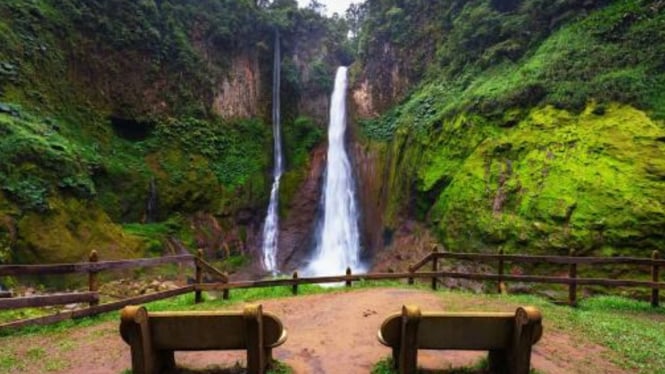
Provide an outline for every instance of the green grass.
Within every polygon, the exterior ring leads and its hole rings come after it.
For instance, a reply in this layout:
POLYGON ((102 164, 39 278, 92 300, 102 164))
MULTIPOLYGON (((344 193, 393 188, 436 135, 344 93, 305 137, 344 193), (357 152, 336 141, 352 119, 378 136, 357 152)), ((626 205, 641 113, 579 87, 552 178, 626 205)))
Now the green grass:
MULTIPOLYGON (((468 311, 472 309, 481 311, 506 310, 507 305, 533 305, 542 310, 545 326, 545 339, 548 331, 556 331, 573 336, 579 336, 584 341, 590 341, 608 349, 607 358, 617 365, 631 372, 652 373, 665 370, 665 335, 661 333, 665 328, 665 308, 652 308, 649 303, 612 296, 595 297, 581 300, 577 308, 555 305, 540 297, 525 295, 508 296, 504 295, 473 295, 463 292, 443 290, 437 292, 446 302, 448 311, 468 311)), ((292 296, 290 287, 275 287, 231 291, 231 300, 223 300, 218 293, 204 293, 205 302, 194 305, 192 294, 146 304, 150 311, 209 310, 236 308, 242 303, 292 296)), ((75 321, 68 321, 53 325, 0 332, 1 339, 26 339, 38 336, 65 337, 74 329, 92 327, 104 322, 117 321, 118 313, 115 312, 75 321)), ((4 346, 0 351, 0 369, 15 369, 26 366, 29 358, 43 357, 43 351, 38 347, 30 349, 20 357, 16 356, 13 346, 4 346)), ((325 288, 314 285, 300 286, 298 295, 344 292, 354 292, 359 289, 375 287, 408 287, 398 282, 357 282, 351 289, 339 288, 325 288)), ((59 352, 64 353, 75 349, 69 344, 59 344, 59 352)), ((49 365, 58 366, 60 358, 47 358, 52 361, 49 365)), ((425 290, 428 285, 419 282, 414 288, 425 290)), ((390 366, 383 360, 377 366, 376 370, 390 366)), ((381 374, 385 371, 373 371, 381 374)))
MULTIPOLYGON (((488 368, 489 368, 487 359, 483 359, 475 364, 464 367, 458 367, 442 370, 419 370, 418 374, 483 374, 488 373, 488 368)), ((399 372, 393 368, 393 361, 391 357, 388 357, 376 363, 372 369, 371 374, 396 374, 399 372)), ((539 371, 533 369, 529 372, 532 374, 540 374, 539 371)))
MULTIPOLYGON (((145 304, 149 311, 207 310, 227 308, 242 303, 260 300, 280 298, 293 296, 291 292, 291 287, 270 287, 266 288, 241 289, 230 291, 230 300, 223 300, 220 293, 204 293, 204 303, 195 304, 193 293, 145 304)), ((46 326, 33 326, 6 331, 0 331, 0 337, 11 336, 22 336, 44 334, 62 333, 72 328, 93 326, 100 323, 116 319, 118 311, 76 320, 70 320, 46 326)), ((339 288, 331 288, 314 285, 303 285, 298 288, 298 295, 306 295, 336 292, 340 290, 339 288)), ((372 287, 380 287, 373 283, 372 287)))
POLYGON ((393 362, 392 358, 387 358, 383 359, 377 363, 375 365, 372 369, 371 374, 392 374, 397 373, 397 371, 393 369, 393 362))
MULTIPOLYGON (((510 296, 502 295, 470 295, 458 292, 439 291, 447 301, 449 311, 468 311, 468 302, 470 297, 482 302, 474 303, 476 309, 491 311, 503 304, 533 305, 541 309, 546 327, 545 332, 554 330, 575 336, 582 336, 599 345, 608 348, 611 353, 609 357, 613 363, 631 372, 652 373, 665 371, 665 334, 665 307, 654 308, 647 302, 637 301, 615 296, 601 296, 583 299, 576 308, 557 305, 537 296, 523 295, 510 296)), ((384 360, 377 364, 377 370, 385 370, 391 366, 384 360)), ((376 373, 392 373, 389 371, 377 371, 376 373)))
MULTIPOLYGON (((178 368, 175 372, 178 374, 243 374, 247 371, 237 363, 231 367, 227 367, 216 365, 212 365, 203 369, 178 368)), ((273 360, 271 368, 265 374, 292 374, 293 372, 292 368, 281 361, 273 360)), ((132 369, 127 369, 121 372, 123 374, 132 374, 132 369)))

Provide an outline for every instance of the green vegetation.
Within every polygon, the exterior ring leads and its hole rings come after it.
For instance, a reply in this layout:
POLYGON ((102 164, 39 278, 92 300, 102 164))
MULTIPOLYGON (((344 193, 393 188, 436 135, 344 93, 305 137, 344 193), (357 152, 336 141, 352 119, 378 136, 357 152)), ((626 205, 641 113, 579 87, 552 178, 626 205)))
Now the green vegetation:
MULTIPOLYGON (((385 61, 384 42, 389 41, 395 55, 403 59, 404 74, 412 82, 424 81, 400 108, 391 112, 399 114, 408 126, 429 128, 441 120, 462 112, 472 112, 492 118, 501 117, 509 109, 551 104, 563 109, 582 110, 591 98, 601 103, 618 101, 651 110, 656 118, 663 118, 662 86, 665 81, 664 68, 661 57, 664 34, 661 30, 665 19, 662 6, 641 0, 602 2, 612 3, 597 10, 576 2, 554 2, 527 0, 508 13, 485 1, 454 1, 450 3, 411 2, 407 4, 370 4, 367 10, 362 35, 361 57, 367 73, 373 75, 385 61)), ((393 127, 393 115, 388 115, 378 134, 368 128, 367 136, 383 138, 382 130, 393 127)), ((379 78, 375 85, 380 87, 389 83, 379 78)))
MULTIPOLYGON (((221 293, 214 292, 210 293, 204 293, 204 303, 195 304, 193 294, 184 295, 169 299, 157 301, 145 304, 149 311, 207 310, 222 309, 244 303, 249 303, 261 300, 288 297, 292 296, 291 287, 269 287, 263 288, 240 289, 230 292, 230 300, 225 300, 221 297, 221 293)), ((17 337, 41 334, 63 333, 74 327, 84 327, 96 325, 102 322, 117 319, 117 313, 107 313, 102 315, 76 320, 69 320, 46 326, 32 326, 19 329, 0 331, 0 337, 17 336, 17 337)), ((338 288, 322 287, 315 285, 303 285, 298 288, 298 294, 302 296, 306 295, 339 292, 338 288)), ((397 283, 372 283, 371 287, 379 287, 387 285, 393 285, 397 283)), ((16 311, 3 312, 3 316, 0 320, 11 320, 4 316, 9 313, 15 315, 16 311)), ((358 286, 363 287, 362 283, 358 286)))
MULTIPOLYGON (((178 367, 176 371, 179 374, 243 374, 248 371, 237 362, 233 367, 226 367, 218 365, 211 365, 202 369, 192 369, 185 367, 178 367)), ((282 362, 274 359, 271 364, 271 368, 265 374, 292 374, 293 372, 292 368, 282 362)), ((123 370, 123 374, 132 374, 132 369, 123 370)))
MULTIPOLYGON (((442 374, 483 374, 489 372, 487 359, 483 359, 472 366, 447 369, 435 372, 442 374)), ((389 357, 378 362, 372 369, 372 374, 395 374, 399 371, 393 369, 393 360, 389 357)), ((536 374, 541 373, 538 371, 531 368, 530 374, 536 374)), ((419 372, 426 373, 432 373, 432 370, 419 370, 419 372)))
MULTIPOLYGON (((486 359, 485 359, 472 366, 468 367, 457 368, 447 369, 440 372, 442 374, 471 374, 486 373, 488 368, 488 364, 486 359)), ((372 369, 371 374, 395 374, 399 371, 393 369, 393 360, 389 357, 378 362, 372 369)), ((423 371, 423 373, 432 373, 428 369, 427 371, 423 371)), ((532 373, 536 374, 536 371, 532 369, 532 373)))
POLYGON ((201 212, 217 218, 226 231, 248 229, 233 220, 238 211, 257 211, 268 199, 272 141, 268 117, 274 31, 280 31, 285 69, 285 140, 290 187, 285 198, 293 197, 309 163, 309 151, 322 140, 320 127, 300 114, 300 104, 317 95, 327 95, 333 70, 340 60, 350 58, 343 43, 347 28, 343 20, 322 17, 314 8, 299 9, 296 1, 286 0, 263 4, 252 0, 160 1, 120 1, 113 4, 95 0, 36 1, 10 0, 0 3, 0 262, 27 262, 80 261, 92 248, 105 250, 104 259, 155 253, 168 236, 176 236, 192 246, 194 233, 206 229, 192 226, 192 217, 201 212), (235 106, 231 109, 218 105, 227 101, 235 106), (148 209, 149 198, 155 203, 148 209))
POLYGON ((399 217, 410 215, 429 222, 448 249, 487 251, 503 248, 506 252, 565 254, 572 249, 581 255, 646 255, 665 245, 661 228, 665 220, 664 187, 665 165, 660 161, 665 151, 662 96, 665 86, 665 67, 662 63, 665 15, 662 5, 641 0, 597 2, 593 5, 570 2, 527 0, 519 2, 494 1, 412 2, 405 4, 392 1, 368 5, 360 39, 364 72, 376 91, 398 92, 397 96, 375 95, 373 105, 379 109, 388 108, 392 100, 405 99, 380 117, 358 121, 365 141, 389 160, 385 180, 373 182, 388 185, 389 193, 384 215, 387 226, 396 228, 399 217), (387 73, 398 66, 403 77, 396 79, 387 73), (403 81, 421 82, 409 88, 403 81), (376 144, 388 143, 388 152, 376 144))
MULTIPOLYGON (((661 333, 665 322, 665 308, 651 308, 649 303, 607 296, 582 299, 577 308, 555 305, 541 298, 533 296, 482 295, 445 290, 435 293, 446 301, 446 309, 452 312, 475 310, 479 311, 506 310, 517 305, 534 305, 543 312, 545 327, 545 339, 551 334, 561 333, 582 337, 586 341, 606 347, 609 351, 601 353, 615 364, 630 372, 643 373, 661 372, 665 366, 665 339, 661 333)), ((91 328, 107 321, 116 321, 118 313, 108 313, 101 316, 47 326, 26 328, 20 330, 1 332, 5 343, 0 350, 0 367, 6 370, 33 367, 25 358, 26 352, 16 356, 18 345, 8 344, 17 340, 23 342, 41 341, 38 337, 48 337, 64 343, 58 345, 58 352, 66 352, 73 349, 68 338, 72 333, 85 328, 91 328)), ((205 294, 205 303, 194 304, 192 294, 148 304, 148 309, 153 311, 174 310, 208 310, 236 308, 238 303, 251 302, 280 297, 291 297, 290 287, 278 287, 247 290, 233 290, 230 300, 223 300, 220 295, 212 293, 205 294)), ((353 289, 322 288, 314 285, 299 287, 300 295, 323 293, 352 292, 358 289, 355 284, 353 289)), ((357 284, 361 287, 406 287, 395 282, 373 282, 357 284)), ((374 369, 374 373, 389 373, 390 363, 383 359, 374 369)), ((459 369, 461 373, 472 372, 482 367, 481 363, 477 366, 459 369)), ((38 349, 28 344, 22 352, 30 350, 32 355, 40 354, 38 349)), ((58 361, 59 357, 48 357, 47 360, 58 361)), ((115 327, 108 331, 115 333, 115 327)))

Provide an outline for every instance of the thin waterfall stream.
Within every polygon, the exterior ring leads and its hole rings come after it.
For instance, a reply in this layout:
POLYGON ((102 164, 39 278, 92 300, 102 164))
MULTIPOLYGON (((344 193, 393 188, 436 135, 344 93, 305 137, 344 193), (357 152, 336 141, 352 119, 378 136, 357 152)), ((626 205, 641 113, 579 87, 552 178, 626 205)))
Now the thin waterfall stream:
POLYGON ((347 83, 348 67, 339 67, 336 74, 334 89, 331 100, 327 160, 322 206, 324 210, 322 222, 319 226, 316 238, 316 247, 313 257, 305 272, 313 276, 334 275, 342 275, 349 266, 354 273, 366 271, 360 259, 360 246, 358 222, 359 218, 352 167, 345 145, 347 122, 346 104, 347 96, 347 83))
POLYGON ((273 174, 274 180, 272 186, 269 205, 263 231, 262 260, 264 269, 276 275, 278 271, 276 258, 277 256, 279 233, 279 218, 278 214, 280 181, 283 173, 283 161, 281 137, 280 93, 281 89, 281 58, 280 37, 278 32, 276 32, 274 50, 273 85, 273 102, 272 119, 274 143, 274 165, 273 174))

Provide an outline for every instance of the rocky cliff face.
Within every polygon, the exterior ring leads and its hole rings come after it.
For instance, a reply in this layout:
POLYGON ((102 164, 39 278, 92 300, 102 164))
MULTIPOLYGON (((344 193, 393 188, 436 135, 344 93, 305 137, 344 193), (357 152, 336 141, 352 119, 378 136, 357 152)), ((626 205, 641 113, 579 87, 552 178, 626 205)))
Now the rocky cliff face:
POLYGON ((525 0, 509 6, 503 2, 436 2, 425 4, 378 4, 370 5, 366 32, 370 33, 353 94, 358 142, 356 156, 363 186, 365 223, 371 245, 379 249, 408 218, 426 221, 441 243, 453 250, 528 252, 565 254, 571 249, 583 254, 646 256, 651 250, 665 247, 664 237, 656 227, 665 223, 665 205, 656 197, 665 194, 660 160, 663 154, 663 64, 647 45, 662 45, 662 33, 655 31, 665 15, 660 2, 645 1, 628 4, 618 1, 547 3, 525 0), (424 46, 410 57, 404 45, 424 46), (382 231, 383 241, 375 234, 382 231))
POLYGON ((309 153, 321 140, 321 129, 303 117, 319 117, 323 126, 327 92, 319 87, 316 75, 307 83, 302 78, 310 71, 333 71, 341 40, 329 35, 343 26, 291 3, 272 4, 270 9, 259 8, 253 1, 218 2, 214 1, 105 2, 72 0, 32 2, 13 0, 0 3, 0 154, 0 261, 43 262, 81 260, 94 247, 104 259, 160 252, 167 237, 184 237, 186 246, 206 248, 211 254, 251 254, 250 243, 255 243, 268 198, 272 145, 269 119, 273 37, 276 27, 283 34, 284 61, 298 60, 300 65, 286 64, 284 100, 295 99, 284 114, 285 140, 290 150, 288 164, 291 174, 291 197, 306 180, 304 170, 309 164, 309 153))
POLYGON ((226 119, 255 117, 259 115, 259 111, 262 86, 259 62, 259 57, 256 51, 248 51, 244 53, 236 56, 231 59, 231 64, 227 76, 223 78, 221 83, 217 85, 212 105, 212 110, 216 114, 226 119))
POLYGON ((411 62, 408 55, 402 56, 395 46, 386 41, 381 48, 374 50, 361 75, 355 84, 352 94, 357 110, 356 114, 361 118, 374 118, 387 111, 403 99, 411 86, 419 79, 411 70, 411 62))

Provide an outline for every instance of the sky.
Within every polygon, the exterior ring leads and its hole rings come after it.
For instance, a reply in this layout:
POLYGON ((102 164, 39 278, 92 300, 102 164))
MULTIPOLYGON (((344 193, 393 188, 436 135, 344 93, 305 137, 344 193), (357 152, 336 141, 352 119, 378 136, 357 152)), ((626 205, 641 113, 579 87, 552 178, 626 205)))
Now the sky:
MULTIPOLYGON (((360 0, 318 0, 322 3, 326 5, 327 9, 327 14, 331 15, 336 12, 341 16, 344 16, 346 10, 352 2, 360 2, 360 0)), ((310 0, 298 0, 299 6, 303 7, 307 6, 310 2, 310 0)))

